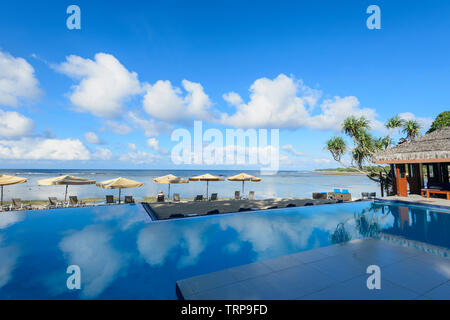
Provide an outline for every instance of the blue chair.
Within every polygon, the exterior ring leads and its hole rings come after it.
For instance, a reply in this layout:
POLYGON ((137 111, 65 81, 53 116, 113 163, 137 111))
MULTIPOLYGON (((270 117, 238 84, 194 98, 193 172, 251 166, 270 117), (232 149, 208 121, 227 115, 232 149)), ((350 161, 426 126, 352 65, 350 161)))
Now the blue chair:
POLYGON ((334 189, 334 191, 332 192, 338 193, 342 192, 339 190, 341 189, 334 189))
POLYGON ((343 188, 342 193, 347 194, 349 193, 349 190, 348 189, 344 189, 343 188))

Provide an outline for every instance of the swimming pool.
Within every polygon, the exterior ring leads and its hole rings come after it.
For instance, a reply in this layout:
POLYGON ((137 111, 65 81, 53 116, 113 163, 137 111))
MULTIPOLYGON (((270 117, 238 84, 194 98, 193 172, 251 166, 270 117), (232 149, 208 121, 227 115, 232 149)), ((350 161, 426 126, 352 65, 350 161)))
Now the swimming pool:
POLYGON ((164 221, 152 221, 140 204, 115 206, 77 208, 5 213, 0 214, 0 299, 176 299, 175 284, 177 280, 244 264, 311 249, 358 238, 382 235, 424 243, 443 248, 450 248, 450 211, 444 209, 395 203, 358 202, 352 203, 228 214, 164 221), (65 272, 69 265, 78 265, 81 271, 81 290, 68 290, 66 283, 69 274, 65 272))

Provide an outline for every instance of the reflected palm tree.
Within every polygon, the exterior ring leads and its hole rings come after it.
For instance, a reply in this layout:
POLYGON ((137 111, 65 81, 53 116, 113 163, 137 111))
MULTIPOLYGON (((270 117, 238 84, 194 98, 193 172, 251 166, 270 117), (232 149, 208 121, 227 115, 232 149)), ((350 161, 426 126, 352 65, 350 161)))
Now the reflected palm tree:
POLYGON ((334 232, 331 234, 330 239, 331 243, 336 244, 350 241, 351 240, 351 236, 349 232, 345 229, 344 223, 339 223, 336 228, 334 232))
POLYGON ((364 237, 377 237, 381 229, 378 221, 379 220, 374 217, 374 213, 370 219, 369 220, 367 216, 368 215, 362 214, 360 216, 355 218, 356 226, 356 228, 360 234, 364 237))

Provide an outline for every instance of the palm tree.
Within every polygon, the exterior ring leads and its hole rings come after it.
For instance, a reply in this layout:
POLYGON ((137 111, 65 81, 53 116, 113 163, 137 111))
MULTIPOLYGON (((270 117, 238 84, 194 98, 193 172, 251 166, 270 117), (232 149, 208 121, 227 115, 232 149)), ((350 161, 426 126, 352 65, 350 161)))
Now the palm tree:
POLYGON ((390 136, 389 135, 383 138, 379 138, 375 141, 377 150, 378 149, 381 150, 387 149, 392 143, 392 140, 390 136))
POLYGON ((385 127, 390 130, 395 130, 393 129, 401 128, 404 124, 405 121, 398 116, 400 115, 397 115, 389 119, 388 120, 385 124, 385 127))
POLYGON ((342 131, 349 136, 356 140, 362 131, 370 130, 370 122, 363 115, 359 118, 353 117, 355 116, 350 116, 344 120, 342 127, 342 131))
POLYGON ((342 157, 346 152, 347 147, 345 142, 342 138, 335 136, 327 141, 326 144, 326 148, 332 155, 335 161, 341 163, 341 159, 342 157))
POLYGON ((398 116, 400 115, 397 115, 387 120, 386 124, 385 122, 385 127, 388 129, 389 133, 387 137, 388 139, 389 137, 389 145, 387 146, 390 146, 392 142, 391 137, 393 133, 396 129, 400 130, 400 128, 402 128, 405 123, 405 121, 398 116))
POLYGON ((414 140, 420 136, 420 131, 422 128, 422 126, 415 120, 409 120, 404 123, 402 132, 406 134, 406 139, 411 141, 414 140))

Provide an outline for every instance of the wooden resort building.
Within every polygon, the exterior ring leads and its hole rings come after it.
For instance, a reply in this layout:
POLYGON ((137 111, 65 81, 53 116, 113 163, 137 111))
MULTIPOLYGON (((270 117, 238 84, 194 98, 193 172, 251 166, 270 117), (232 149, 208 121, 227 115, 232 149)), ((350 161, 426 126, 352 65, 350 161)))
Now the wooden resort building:
POLYGON ((429 197, 443 197, 450 201, 450 185, 449 180, 450 158, 450 126, 425 135, 415 140, 406 142, 389 148, 376 154, 374 158, 375 163, 380 164, 390 164, 393 175, 393 193, 399 196, 406 197, 410 194, 417 194, 429 197))

